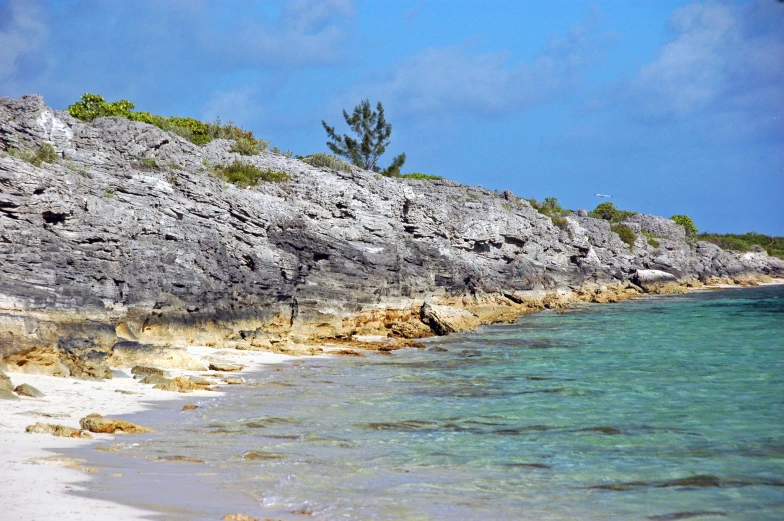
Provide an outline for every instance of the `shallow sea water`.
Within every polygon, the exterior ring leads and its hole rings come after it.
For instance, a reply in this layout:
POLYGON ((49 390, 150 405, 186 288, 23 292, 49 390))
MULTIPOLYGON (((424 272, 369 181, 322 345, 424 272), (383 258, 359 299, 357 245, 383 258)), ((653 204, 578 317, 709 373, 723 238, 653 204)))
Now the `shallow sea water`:
POLYGON ((412 349, 357 358, 314 358, 252 375, 253 386, 233 386, 224 397, 201 401, 200 409, 187 413, 154 417, 162 436, 136 437, 121 454, 147 460, 181 457, 205 460, 200 467, 227 491, 242 494, 273 510, 315 520, 637 520, 714 519, 751 521, 784 519, 784 289, 783 285, 633 301, 615 305, 591 305, 563 314, 546 312, 522 317, 516 325, 494 326, 428 343, 425 350, 412 349), (258 451, 254 460, 242 459, 250 451, 258 451))

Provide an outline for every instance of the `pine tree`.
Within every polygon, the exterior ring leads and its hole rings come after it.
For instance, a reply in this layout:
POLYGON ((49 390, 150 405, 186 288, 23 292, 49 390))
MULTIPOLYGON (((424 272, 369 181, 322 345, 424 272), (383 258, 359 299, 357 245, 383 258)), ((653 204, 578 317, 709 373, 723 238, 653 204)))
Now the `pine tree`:
POLYGON ((378 159, 385 151, 390 141, 392 125, 385 121, 383 105, 378 101, 375 111, 371 110, 371 106, 368 99, 364 99, 355 107, 351 116, 343 109, 343 115, 346 122, 356 135, 356 139, 346 134, 340 136, 335 132, 335 128, 328 125, 322 119, 322 124, 328 135, 329 140, 326 144, 334 154, 347 158, 353 164, 363 169, 379 172, 383 175, 393 177, 400 175, 400 169, 405 162, 406 157, 404 153, 395 157, 387 168, 382 170, 377 166, 378 159))

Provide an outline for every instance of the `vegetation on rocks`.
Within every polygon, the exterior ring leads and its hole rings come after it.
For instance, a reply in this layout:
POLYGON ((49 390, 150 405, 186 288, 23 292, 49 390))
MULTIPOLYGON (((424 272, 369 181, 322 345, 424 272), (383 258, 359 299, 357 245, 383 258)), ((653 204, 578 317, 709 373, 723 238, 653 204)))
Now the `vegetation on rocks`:
POLYGON ((769 255, 784 259, 784 237, 770 236, 758 233, 752 231, 744 234, 727 234, 703 233, 696 236, 697 240, 709 242, 717 245, 723 249, 739 252, 743 252, 752 251, 757 248, 763 248, 769 255))
POLYGON ((258 140, 249 135, 238 139, 233 143, 228 151, 247 156, 257 155, 267 150, 269 142, 265 140, 258 140))
POLYGON ((169 117, 154 115, 145 111, 135 111, 135 104, 127 100, 108 102, 100 95, 87 93, 82 96, 80 101, 69 106, 67 110, 71 116, 83 121, 90 121, 103 117, 122 117, 130 120, 154 125, 165 131, 174 133, 198 145, 203 145, 217 138, 238 140, 244 142, 240 146, 242 150, 252 150, 254 143, 258 148, 265 142, 264 149, 269 143, 263 140, 257 140, 251 131, 247 131, 230 123, 223 125, 219 119, 212 123, 207 123, 188 117, 169 117))
POLYGON ((611 202, 600 203, 594 210, 587 214, 592 217, 609 221, 612 223, 618 223, 629 217, 636 215, 638 213, 632 211, 620 210, 611 202))
POLYGON ((692 236, 697 235, 698 229, 691 218, 686 215, 673 215, 670 219, 685 229, 687 236, 692 236))
POLYGON ((641 232, 647 239, 648 244, 653 247, 657 249, 660 245, 660 242, 657 240, 659 237, 653 234, 648 232, 645 230, 641 230, 641 232))
POLYGON ((617 234, 622 241, 628 245, 631 251, 636 240, 636 235, 634 231, 629 227, 625 225, 621 224, 616 224, 611 226, 611 230, 617 234))
POLYGON ((401 177, 399 178, 418 180, 426 181, 443 180, 445 177, 440 176, 421 173, 415 172, 417 173, 402 174, 397 177, 401 177))
POLYGON ((8 150, 9 155, 25 161, 37 167, 40 167, 42 163, 53 163, 57 158, 56 152, 53 146, 49 143, 43 142, 34 150, 21 150, 13 148, 8 150))
POLYGON ((275 183, 285 181, 290 179, 290 175, 284 172, 266 168, 261 168, 251 164, 238 161, 225 166, 217 165, 213 167, 214 174, 219 178, 240 187, 248 187, 257 185, 261 181, 275 183))
POLYGON ((303 158, 300 160, 313 166, 326 168, 346 172, 352 172, 353 166, 333 155, 322 153, 317 153, 303 158))
POLYGON ((563 215, 566 212, 555 197, 546 197, 542 203, 539 203, 537 199, 534 198, 528 199, 529 204, 540 213, 549 217, 550 217, 554 225, 561 229, 566 229, 568 223, 566 219, 563 215))
POLYGON ((356 139, 346 134, 341 136, 336 133, 335 129, 322 120, 322 125, 327 133, 329 140, 326 144, 334 154, 347 158, 354 165, 364 169, 380 173, 385 176, 396 177, 400 175, 400 169, 406 161, 405 153, 396 156, 388 167, 382 170, 376 165, 379 159, 389 145, 392 125, 386 122, 382 103, 378 102, 375 111, 371 110, 370 100, 364 99, 355 107, 351 116, 343 109, 344 120, 356 135, 356 139))

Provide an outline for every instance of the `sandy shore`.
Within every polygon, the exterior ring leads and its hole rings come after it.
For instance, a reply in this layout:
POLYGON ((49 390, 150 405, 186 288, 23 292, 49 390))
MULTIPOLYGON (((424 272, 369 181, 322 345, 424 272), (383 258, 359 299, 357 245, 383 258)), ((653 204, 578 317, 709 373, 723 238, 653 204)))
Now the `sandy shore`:
MULTIPOLYGON (((38 398, 23 397, 19 400, 0 400, 0 517, 4 521, 47 521, 53 519, 69 519, 87 521, 111 519, 115 521, 149 519, 156 513, 113 503, 69 494, 80 490, 98 471, 85 466, 87 462, 57 455, 58 450, 114 440, 115 435, 93 434, 93 439, 61 438, 45 434, 27 434, 24 428, 37 422, 58 424, 78 428, 80 419, 90 413, 98 413, 107 416, 129 414, 145 410, 151 403, 174 399, 216 397, 220 391, 199 391, 183 394, 154 389, 129 377, 116 377, 110 380, 95 381, 16 373, 8 371, 14 386, 26 383, 40 390, 45 396, 38 398)), ((282 363, 292 357, 267 352, 218 350, 206 347, 188 347, 188 353, 198 360, 218 360, 245 365, 244 371, 260 370, 265 365, 282 363)), ((206 374, 202 372, 172 370, 172 376, 206 374)), ((105 479, 123 479, 119 476, 101 476, 105 479)), ((130 368, 121 368, 124 373, 130 375, 130 368)))

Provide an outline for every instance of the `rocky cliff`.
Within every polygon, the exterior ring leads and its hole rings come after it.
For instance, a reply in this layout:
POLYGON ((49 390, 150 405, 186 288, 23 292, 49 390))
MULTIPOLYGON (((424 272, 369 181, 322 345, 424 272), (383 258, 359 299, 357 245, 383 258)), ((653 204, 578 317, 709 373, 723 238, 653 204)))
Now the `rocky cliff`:
POLYGON ((707 243, 688 241, 681 226, 660 217, 637 214, 626 223, 638 235, 632 250, 603 222, 580 212, 568 215, 560 227, 508 191, 501 194, 448 181, 418 181, 390 178, 357 169, 349 173, 314 167, 272 152, 246 157, 229 152, 231 141, 217 139, 202 148, 156 127, 119 118, 103 118, 87 124, 46 106, 38 95, 0 99, 0 187, 0 353, 11 362, 56 366, 61 373, 79 374, 86 363, 98 366, 118 342, 262 346, 279 348, 326 339, 349 339, 362 335, 416 338, 516 316, 520 312, 571 300, 611 300, 634 295, 658 282, 729 280, 784 273, 784 263, 761 252, 737 255, 707 243), (290 181, 241 189, 212 176, 209 166, 237 159, 289 173, 290 181), (37 167, 8 152, 34 149, 44 142, 52 144, 58 158, 37 167), (659 237, 655 248, 640 231, 644 230, 659 237))

